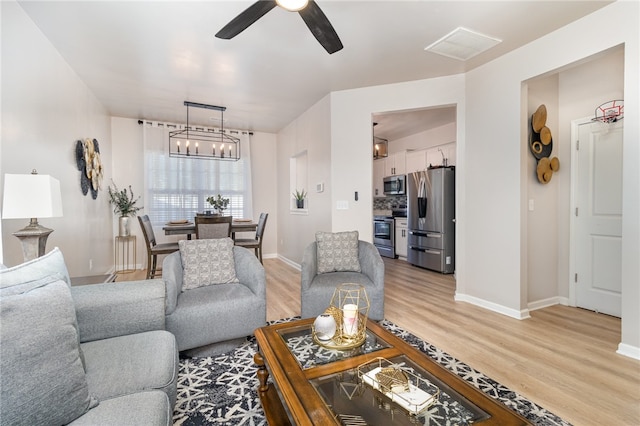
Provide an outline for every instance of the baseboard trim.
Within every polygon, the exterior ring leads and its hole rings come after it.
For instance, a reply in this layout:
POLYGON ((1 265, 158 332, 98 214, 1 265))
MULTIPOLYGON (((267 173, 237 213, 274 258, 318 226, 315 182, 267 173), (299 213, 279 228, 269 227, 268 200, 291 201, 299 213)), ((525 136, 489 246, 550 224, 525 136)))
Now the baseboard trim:
POLYGON ((615 353, 631 358, 638 360, 640 360, 640 347, 637 347, 622 343, 618 344, 618 349, 615 353))
POLYGON ((528 309, 520 310, 520 311, 482 299, 464 294, 460 294, 456 292, 454 300, 469 303, 489 310, 495 312, 517 319, 521 320, 530 318, 529 311, 528 309))
POLYGON ((532 302, 529 302, 527 306, 529 311, 532 311, 560 304, 561 305, 568 306, 568 298, 564 297, 557 296, 549 298, 540 300, 532 302))
POLYGON ((283 256, 278 254, 277 257, 280 260, 292 267, 300 271, 301 269, 301 265, 283 256))

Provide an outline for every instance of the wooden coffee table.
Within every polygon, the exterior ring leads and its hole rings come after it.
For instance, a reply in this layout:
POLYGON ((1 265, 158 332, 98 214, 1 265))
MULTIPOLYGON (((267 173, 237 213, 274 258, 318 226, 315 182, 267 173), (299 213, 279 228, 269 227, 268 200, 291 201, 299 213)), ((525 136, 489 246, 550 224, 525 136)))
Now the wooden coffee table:
POLYGON ((357 367, 379 357, 410 367, 414 372, 440 389, 440 408, 435 406, 427 410, 438 417, 443 413, 467 419, 469 423, 492 425, 527 425, 532 423, 472 386, 456 375, 371 320, 367 325, 367 340, 362 347, 348 351, 329 350, 314 343, 311 334, 312 319, 305 319, 260 328, 255 331, 259 352, 255 354, 254 360, 258 366, 259 387, 258 391, 268 424, 273 425, 341 425, 337 416, 347 414, 359 415, 372 424, 384 424, 424 424, 400 407, 366 385, 359 383, 356 372, 357 367))

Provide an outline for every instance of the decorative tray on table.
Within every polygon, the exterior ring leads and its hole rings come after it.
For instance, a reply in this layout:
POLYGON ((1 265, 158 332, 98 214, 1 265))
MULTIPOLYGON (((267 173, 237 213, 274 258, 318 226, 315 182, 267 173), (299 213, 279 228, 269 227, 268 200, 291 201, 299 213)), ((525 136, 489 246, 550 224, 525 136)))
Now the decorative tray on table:
POLYGON ((436 386, 415 374, 410 369, 401 367, 401 365, 395 364, 385 358, 380 357, 363 364, 358 367, 358 376, 363 383, 371 387, 413 415, 417 415, 432 406, 439 398, 440 391, 436 386))
POLYGON ((193 223, 186 219, 180 219, 178 220, 173 220, 168 222, 167 225, 188 225, 193 223))

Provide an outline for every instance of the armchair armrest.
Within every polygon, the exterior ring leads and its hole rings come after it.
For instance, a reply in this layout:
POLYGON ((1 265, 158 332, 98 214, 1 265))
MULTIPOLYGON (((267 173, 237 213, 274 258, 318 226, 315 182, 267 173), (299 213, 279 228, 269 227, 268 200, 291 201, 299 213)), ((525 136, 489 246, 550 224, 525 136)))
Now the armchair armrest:
POLYGON ((375 287, 382 288, 384 285, 384 263, 378 251, 373 244, 360 240, 358 250, 358 255, 362 273, 366 275, 373 283, 375 287))
POLYGON ((74 300, 81 342, 85 342, 154 330, 163 330, 165 326, 165 287, 161 279, 99 284, 71 287, 71 293, 74 300))
POLYGON ((307 246, 304 251, 301 266, 301 287, 302 291, 308 290, 313 280, 317 274, 317 243, 314 241, 307 246))
POLYGON ((175 311, 178 297, 182 290, 183 280, 183 269, 180 251, 177 251, 166 256, 163 261, 162 270, 162 280, 164 281, 166 288, 166 314, 169 315, 175 311))
POLYGON ((266 276, 264 268, 256 256, 249 250, 245 248, 236 246, 233 249, 236 275, 241 284, 242 284, 249 288, 253 293, 262 298, 266 298, 266 276))

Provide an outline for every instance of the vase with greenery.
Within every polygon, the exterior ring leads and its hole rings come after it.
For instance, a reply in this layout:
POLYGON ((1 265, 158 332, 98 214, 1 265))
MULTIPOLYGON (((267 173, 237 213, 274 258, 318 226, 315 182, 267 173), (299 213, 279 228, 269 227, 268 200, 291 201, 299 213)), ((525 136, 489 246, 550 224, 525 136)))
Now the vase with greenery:
POLYGON ((119 190, 113 182, 108 188, 109 202, 113 207, 113 212, 119 215, 119 236, 123 237, 130 236, 130 217, 134 215, 144 207, 139 207, 135 205, 139 201, 140 197, 135 198, 131 185, 126 189, 119 190))
POLYGON ((296 201, 296 204, 297 208, 304 208, 304 201, 307 195, 304 189, 303 188, 300 192, 296 189, 294 193, 292 193, 296 201))
POLYGON ((225 198, 218 194, 215 196, 209 196, 206 200, 212 207, 216 213, 222 215, 225 209, 227 208, 230 201, 229 198, 225 198))

